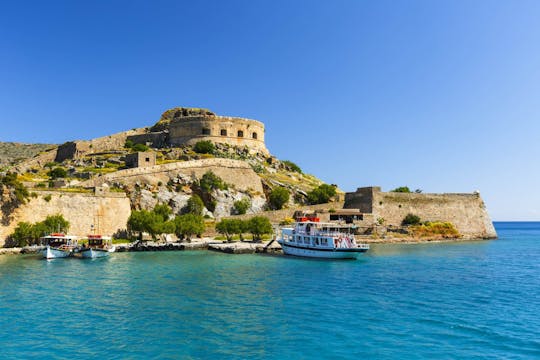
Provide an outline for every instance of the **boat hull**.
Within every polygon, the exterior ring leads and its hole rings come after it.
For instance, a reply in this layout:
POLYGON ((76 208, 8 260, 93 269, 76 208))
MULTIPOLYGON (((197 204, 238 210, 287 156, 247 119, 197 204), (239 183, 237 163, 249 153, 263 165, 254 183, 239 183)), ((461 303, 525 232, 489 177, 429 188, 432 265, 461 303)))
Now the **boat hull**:
POLYGON ((313 258, 336 259, 356 259, 362 253, 368 251, 365 249, 326 249, 308 248, 288 245, 280 241, 280 244, 284 253, 288 255, 313 258))
POLYGON ((62 258, 66 258, 70 256, 72 252, 70 251, 72 250, 61 250, 49 247, 48 245, 44 251, 43 249, 43 257, 47 259, 62 258))
POLYGON ((109 256, 109 252, 108 250, 100 249, 84 249, 86 250, 82 250, 78 253, 80 253, 82 258, 96 258, 105 257, 109 256))

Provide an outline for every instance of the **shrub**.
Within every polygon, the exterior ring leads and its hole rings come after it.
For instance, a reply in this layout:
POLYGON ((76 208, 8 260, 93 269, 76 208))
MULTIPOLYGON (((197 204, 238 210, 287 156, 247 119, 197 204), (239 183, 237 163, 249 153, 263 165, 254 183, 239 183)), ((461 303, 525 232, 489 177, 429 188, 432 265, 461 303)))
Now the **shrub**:
POLYGON ((138 143, 131 147, 132 151, 137 152, 145 152, 149 150, 149 147, 147 145, 138 143))
POLYGON ((308 192, 307 197, 309 204, 321 204, 329 202, 330 198, 336 195, 336 188, 334 185, 322 184, 316 188, 309 192, 308 192))
POLYGON ((417 225, 421 223, 421 221, 420 217, 411 213, 410 213, 406 215, 402 221, 402 225, 405 226, 413 225, 417 225))
POLYGON ((201 178, 199 182, 201 189, 204 193, 208 193, 215 189, 226 190, 228 187, 226 183, 218 176, 211 171, 207 171, 201 178))
POLYGON ((47 174, 50 178, 55 179, 59 178, 63 178, 67 177, 67 172, 64 168, 60 167, 57 167, 47 172, 47 174))
POLYGON ((197 215, 202 215, 204 207, 204 204, 202 200, 198 195, 194 194, 188 200, 187 204, 185 208, 185 212, 197 215))
POLYGON ((279 224, 283 226, 284 225, 290 225, 294 224, 295 220, 294 219, 290 217, 287 217, 283 219, 279 224))
POLYGON ((288 160, 283 160, 282 163, 288 170, 302 174, 302 171, 300 167, 293 162, 288 160))
POLYGON ((247 210, 251 207, 251 202, 249 198, 244 198, 240 200, 235 202, 234 203, 234 208, 236 212, 236 213, 241 215, 246 214, 247 210))
POLYGON ((288 190, 282 187, 275 187, 271 192, 269 196, 269 202, 272 208, 277 210, 282 209, 284 205, 288 202, 290 198, 290 194, 288 190))
POLYGON ((403 187, 399 187, 392 190, 390 191, 392 192, 407 193, 411 193, 411 190, 406 186, 401 186, 403 187))
POLYGON ((458 238, 461 236, 458 231, 452 223, 448 222, 427 222, 420 225, 416 225, 412 226, 410 230, 414 236, 424 237, 428 237, 433 236, 445 238, 458 238))
POLYGON ((52 198, 53 197, 49 194, 43 197, 43 199, 47 202, 49 202, 52 198))
POLYGON ((215 151, 215 146, 211 141, 207 140, 203 141, 199 141, 193 146, 193 150, 197 153, 202 154, 213 154, 215 151))
POLYGON ((132 140, 128 139, 125 142, 124 147, 130 149, 134 146, 134 142, 132 140))

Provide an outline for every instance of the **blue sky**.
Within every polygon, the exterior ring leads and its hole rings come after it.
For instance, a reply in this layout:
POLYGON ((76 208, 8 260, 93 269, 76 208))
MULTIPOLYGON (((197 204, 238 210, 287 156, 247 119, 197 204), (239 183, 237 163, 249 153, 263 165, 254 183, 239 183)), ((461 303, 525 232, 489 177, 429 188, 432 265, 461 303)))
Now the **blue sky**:
POLYGON ((253 118, 265 122, 267 146, 277 158, 293 160, 305 170, 349 192, 360 186, 379 185, 387 190, 404 185, 427 192, 465 192, 480 191, 494 220, 540 220, 540 26, 540 1, 341 1, 111 1, 0 1, 0 141, 61 143, 73 139, 87 139, 155 123, 165 109, 177 106, 206 107, 220 114, 253 118))

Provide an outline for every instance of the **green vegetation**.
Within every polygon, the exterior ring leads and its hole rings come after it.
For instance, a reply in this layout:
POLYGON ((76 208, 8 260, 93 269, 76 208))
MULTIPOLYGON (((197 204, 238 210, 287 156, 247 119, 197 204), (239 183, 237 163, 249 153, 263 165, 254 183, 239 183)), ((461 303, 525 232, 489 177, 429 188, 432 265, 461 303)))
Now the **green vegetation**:
POLYGON ((260 241, 265 234, 272 234, 273 230, 270 221, 267 217, 260 216, 256 216, 248 220, 232 219, 224 219, 217 223, 215 228, 219 233, 224 235, 228 242, 232 242, 234 235, 238 235, 240 240, 243 240, 243 233, 250 232, 254 241, 260 241))
POLYGON ((224 219, 216 224, 215 228, 218 233, 225 235, 227 241, 230 242, 233 240, 233 236, 237 234, 241 237, 244 227, 244 221, 237 219, 224 219))
POLYGON ((128 230, 132 232, 139 232, 139 239, 142 239, 142 233, 145 232, 151 235, 152 239, 156 240, 158 235, 172 233, 175 231, 175 226, 173 221, 168 219, 172 213, 167 205, 158 205, 151 211, 144 210, 136 211, 132 211, 127 224, 128 230))
POLYGON ((215 151, 215 146, 211 141, 207 140, 203 141, 200 141, 196 143, 193 147, 193 151, 200 154, 213 154, 215 151))
POLYGON ((0 184, 6 186, 8 189, 12 189, 15 197, 15 200, 12 205, 16 207, 19 204, 24 204, 29 197, 29 193, 25 186, 17 179, 17 174, 15 173, 7 172, 4 176, 0 176, 0 184))
POLYGON ((309 192, 308 191, 307 197, 309 204, 319 204, 328 203, 331 198, 336 195, 336 186, 332 185, 325 184, 321 184, 316 188, 309 192))
POLYGON ((251 202, 249 198, 244 198, 240 200, 234 202, 234 208, 236 212, 236 213, 241 215, 246 214, 247 210, 251 207, 251 202))
POLYGON ((391 190, 391 192, 406 193, 411 193, 411 190, 406 186, 401 186, 403 187, 394 188, 396 189, 391 190))
POLYGON ((422 222, 421 221, 420 217, 411 213, 410 213, 406 215, 402 221, 402 224, 403 226, 418 225, 422 222))
POLYGON ((271 192, 269 196, 269 203, 272 209, 278 210, 282 209, 284 205, 288 202, 290 198, 290 194, 288 190, 286 188, 280 187, 275 187, 271 192))
POLYGON ((43 221, 32 224, 27 222, 20 222, 14 230, 14 231, 10 236, 10 240, 14 242, 14 244, 21 247, 24 246, 38 244, 39 238, 48 234, 56 232, 67 232, 70 226, 69 222, 61 215, 55 215, 49 216, 43 221))
POLYGON ((149 147, 147 145, 138 143, 131 147, 131 150, 134 152, 145 152, 149 150, 149 147))
POLYGON ((253 241, 260 241, 263 234, 271 234, 273 231, 271 223, 267 217, 260 216, 256 216, 248 220, 247 228, 253 236, 253 241))
POLYGON ((302 170, 301 169, 298 165, 291 161, 287 160, 281 160, 282 164, 290 171, 296 172, 302 174, 302 170))
POLYGON ((67 177, 67 172, 64 168, 60 167, 55 167, 55 168, 47 172, 47 175, 52 179, 64 178, 67 177))
POLYGON ((221 178, 209 170, 202 176, 199 183, 201 190, 205 193, 209 193, 213 190, 217 189, 222 190, 227 190, 228 186, 221 178))
POLYGON ((196 215, 202 215, 204 207, 204 204, 202 200, 198 195, 194 194, 193 194, 188 201, 185 210, 186 213, 190 213, 196 215))
POLYGON ((194 234, 199 236, 205 231, 205 224, 203 216, 192 214, 186 214, 178 216, 174 219, 175 229, 175 234, 181 239, 190 239, 194 234))
POLYGON ((43 197, 43 199, 47 202, 49 202, 52 198, 53 197, 49 194, 43 197))

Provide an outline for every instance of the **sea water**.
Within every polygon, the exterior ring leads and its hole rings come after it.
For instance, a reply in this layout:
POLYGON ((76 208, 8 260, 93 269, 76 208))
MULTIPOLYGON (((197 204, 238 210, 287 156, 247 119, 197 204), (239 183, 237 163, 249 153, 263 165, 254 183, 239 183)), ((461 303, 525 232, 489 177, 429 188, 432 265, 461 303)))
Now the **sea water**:
POLYGON ((540 358, 540 223, 496 223, 499 240, 412 245, 376 245, 357 261, 327 261, 263 255, 229 255, 202 251, 188 252, 118 253, 104 259, 89 260, 71 259, 43 260, 36 256, 0 256, 0 358, 108 358, 213 359, 217 358, 272 359, 443 358, 455 359, 540 358))

